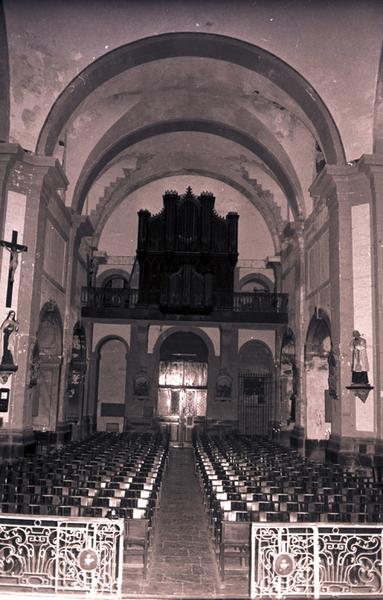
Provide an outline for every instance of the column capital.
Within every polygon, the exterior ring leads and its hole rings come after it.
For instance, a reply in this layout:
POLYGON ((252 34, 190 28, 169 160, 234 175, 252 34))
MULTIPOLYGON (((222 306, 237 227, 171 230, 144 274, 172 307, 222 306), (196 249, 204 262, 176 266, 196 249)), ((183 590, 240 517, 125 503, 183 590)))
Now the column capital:
POLYGON ((37 189, 41 188, 52 191, 66 190, 69 182, 59 161, 52 157, 38 156, 24 151, 23 153, 14 164, 9 180, 9 186, 14 190, 29 195, 37 189))
POLYGON ((383 173, 383 154, 363 154, 358 162, 358 169, 362 171, 372 172, 377 171, 383 173))
POLYGON ((25 151, 23 149, 19 144, 13 143, 0 143, 0 169, 6 168, 10 164, 23 157, 25 151))
POLYGON ((340 196, 351 193, 357 179, 359 179, 363 176, 356 164, 350 165, 327 165, 313 182, 309 189, 310 194, 314 199, 314 205, 322 200, 326 202, 329 208, 340 196))

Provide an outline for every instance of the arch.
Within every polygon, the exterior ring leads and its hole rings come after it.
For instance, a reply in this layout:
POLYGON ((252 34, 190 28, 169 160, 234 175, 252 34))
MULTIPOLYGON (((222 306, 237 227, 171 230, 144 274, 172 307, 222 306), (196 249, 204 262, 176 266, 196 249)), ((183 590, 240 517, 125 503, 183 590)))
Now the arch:
POLYGON ((178 346, 186 346, 185 350, 187 350, 186 355, 191 355, 191 351, 195 353, 197 363, 198 362, 207 362, 208 358, 208 349, 201 337, 194 332, 177 331, 174 332, 163 341, 160 347, 160 360, 170 360, 173 355, 174 349, 171 347, 175 345, 177 350, 180 351, 176 353, 181 356, 181 348, 178 346))
POLYGON ((273 353, 269 346, 264 341, 257 339, 246 341, 239 349, 239 361, 240 369, 245 371, 250 370, 264 371, 268 373, 273 373, 274 359, 273 353), (247 363, 254 361, 259 360, 258 365, 247 365, 247 363))
POLYGON ((254 282, 259 282, 263 284, 268 291, 273 291, 274 287, 274 283, 270 278, 263 274, 254 272, 256 273, 251 273, 246 275, 240 279, 239 284, 239 290, 242 290, 243 287, 249 283, 254 282))
POLYGON ((71 354, 68 372, 68 377, 66 394, 67 402, 65 406, 65 410, 66 420, 70 420, 76 422, 81 422, 83 417, 84 405, 84 385, 87 366, 87 356, 86 335, 85 330, 81 322, 77 321, 73 328, 71 354))
POLYGON ((238 414, 239 428, 242 433, 254 435, 264 435, 271 434, 275 421, 276 414, 275 389, 275 374, 273 353, 268 345, 263 341, 256 339, 245 342, 239 350, 238 357, 238 381, 239 392, 238 405, 238 414))
POLYGON ((55 301, 50 300, 42 306, 40 311, 38 337, 38 343, 41 357, 44 353, 44 346, 46 354, 50 347, 54 356, 61 357, 63 349, 63 323, 61 315, 57 305, 55 301), (51 331, 54 327, 55 333, 59 332, 60 335, 49 335, 49 329, 41 332, 41 326, 45 324, 50 325, 51 331), (45 339, 45 347, 44 344, 44 340, 41 340, 41 333, 45 339))
MULTIPOLYGON (((129 287, 129 283, 130 273, 121 269, 109 269, 101 273, 97 279, 96 284, 97 286, 104 287, 108 285, 110 281, 116 280, 125 282, 123 288, 129 287)), ((120 285, 115 287, 121 287, 120 285)))
POLYGON ((167 169, 145 177, 134 183, 130 177, 118 183, 109 192, 106 196, 104 201, 98 206, 97 211, 91 215, 92 220, 94 227, 94 233, 93 238, 97 246, 104 226, 111 214, 115 209, 127 196, 150 183, 167 177, 181 175, 198 175, 212 178, 220 181, 234 188, 251 202, 260 213, 269 229, 273 242, 275 253, 279 253, 279 237, 283 224, 279 206, 275 202, 263 201, 256 193, 252 193, 246 188, 228 176, 208 170, 190 168, 190 169, 175 170, 167 169))
POLYGON ((94 348, 94 352, 96 356, 98 356, 103 345, 109 341, 112 340, 117 340, 123 343, 125 347, 127 355, 129 352, 129 345, 127 341, 122 337, 117 335, 110 334, 103 337, 99 340, 94 348))
POLYGON ((60 382, 61 376, 63 344, 63 324, 60 312, 55 302, 51 300, 44 304, 40 311, 39 322, 36 343, 38 350, 38 372, 34 383, 32 397, 32 420, 34 428, 40 430, 55 431, 58 423, 60 382))
POLYGON ((382 46, 381 55, 377 81, 375 101, 374 112, 373 146, 373 152, 379 154, 383 154, 383 44, 382 46))
POLYGON ((331 325, 330 320, 326 312, 319 308, 311 318, 307 329, 306 340, 306 355, 315 354, 322 354, 330 351, 330 347, 326 348, 323 347, 323 343, 326 338, 331 338, 331 325))
POLYGON ((290 327, 286 327, 281 340, 280 357, 280 400, 279 415, 282 426, 288 425, 296 420, 296 406, 298 391, 298 371, 296 357, 296 338, 294 333, 290 327))
POLYGON ((331 433, 332 407, 330 400, 334 396, 333 389, 336 397, 336 375, 335 366, 332 360, 334 356, 332 350, 330 321, 325 311, 317 309, 311 318, 307 329, 305 349, 305 366, 306 414, 306 435, 308 439, 321 440, 327 439, 331 433))
POLYGON ((331 114, 315 89, 294 69, 280 58, 259 47, 237 39, 216 34, 183 32, 177 32, 148 37, 117 48, 104 55, 89 65, 69 83, 54 103, 40 133, 36 150, 38 154, 52 155, 60 133, 73 112, 90 93, 103 83, 130 68, 159 59, 187 56, 203 57, 226 61, 252 70, 267 78, 286 92, 302 109, 311 124, 328 164, 345 164, 345 155, 340 136, 331 114))
POLYGON ((161 333, 155 343, 153 347, 153 355, 159 358, 160 354, 160 349, 163 342, 173 334, 177 332, 193 333, 201 338, 205 344, 208 350, 208 354, 209 358, 215 357, 214 347, 212 341, 208 335, 202 330, 197 327, 193 326, 174 326, 161 333))
POLYGON ((298 179, 293 168, 288 170, 274 153, 266 146, 247 132, 231 126, 223 122, 204 119, 170 119, 168 120, 150 124, 124 134, 110 146, 93 162, 91 154, 96 154, 97 149, 93 150, 87 161, 88 165, 87 169, 84 168, 77 182, 74 194, 72 207, 77 213, 81 211, 87 195, 94 181, 101 171, 119 154, 131 146, 151 137, 177 132, 195 132, 206 133, 220 136, 236 143, 249 150, 262 160, 274 175, 285 195, 295 218, 304 217, 305 211, 303 200, 303 196, 298 179))
MULTIPOLYGON (((171 123, 184 123, 185 131, 205 132, 206 124, 210 122, 210 128, 206 132, 224 137, 233 142, 240 143, 239 135, 244 134, 243 146, 258 156, 268 167, 267 171, 276 179, 283 189, 284 173, 290 181, 296 197, 296 203, 304 212, 304 199, 299 180, 289 156, 277 138, 258 117, 244 108, 235 106, 235 125, 227 116, 234 112, 232 103, 222 97, 216 98, 211 106, 206 106, 197 95, 184 97, 184 92, 177 93, 172 92, 171 100, 172 104, 168 111, 172 116, 171 123), (251 146, 248 140, 253 140, 257 145, 251 146), (188 103, 192 103, 192 109, 187 109, 188 103), (232 129, 232 134, 224 133, 232 129), (269 163, 269 157, 273 157, 273 161, 269 163), (196 129, 192 129, 194 122, 196 129)), ((75 210, 81 208, 83 199, 95 178, 106 166, 115 159, 114 146, 124 149, 124 138, 133 133, 133 143, 137 143, 134 136, 139 135, 138 142, 142 141, 142 134, 148 137, 155 123, 157 128, 153 134, 157 136, 163 133, 177 133, 177 131, 162 129, 164 125, 167 129, 171 120, 159 120, 158 116, 164 103, 169 102, 169 96, 165 95, 161 102, 161 96, 151 101, 141 101, 118 119, 102 136, 88 155, 76 184, 72 204, 75 210)), ((162 146, 157 152, 162 152, 162 146)), ((246 172, 242 175, 246 179, 246 172)))
POLYGON ((94 411, 96 419, 98 431, 104 431, 111 427, 110 430, 119 431, 123 431, 127 407, 127 402, 126 404, 128 383, 127 377, 128 361, 127 342, 119 336, 113 335, 108 335, 101 339, 96 346, 97 367, 96 372, 95 391, 96 389, 94 411), (125 352, 120 350, 121 345, 125 352))

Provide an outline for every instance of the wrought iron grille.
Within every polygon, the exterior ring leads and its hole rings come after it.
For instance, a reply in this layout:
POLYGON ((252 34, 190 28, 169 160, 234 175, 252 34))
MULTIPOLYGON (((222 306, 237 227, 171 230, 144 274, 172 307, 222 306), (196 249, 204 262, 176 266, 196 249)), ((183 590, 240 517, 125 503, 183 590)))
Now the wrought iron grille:
POLYGON ((251 598, 301 596, 316 598, 332 596, 355 596, 359 598, 383 595, 383 525, 322 525, 304 524, 264 526, 253 522, 251 533, 251 598))
POLYGON ((273 426, 274 411, 273 404, 273 385, 272 376, 263 373, 239 372, 239 379, 238 414, 239 429, 242 434, 249 435, 271 435, 273 426))
POLYGON ((33 517, 18 515, 0 516, 0 591, 24 588, 25 592, 42 592, 53 593, 74 592, 88 594, 93 598, 102 596, 117 597, 121 594, 123 559, 123 520, 67 518, 33 517))

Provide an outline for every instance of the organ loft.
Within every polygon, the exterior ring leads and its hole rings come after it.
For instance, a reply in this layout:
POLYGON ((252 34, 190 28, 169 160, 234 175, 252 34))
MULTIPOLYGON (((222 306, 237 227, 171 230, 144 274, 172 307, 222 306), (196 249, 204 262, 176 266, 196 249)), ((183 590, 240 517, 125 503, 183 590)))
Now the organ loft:
POLYGON ((282 5, 265 0, 217 3, 211 1, 144 3, 96 0, 91 3, 0 0, 0 595, 94 598, 275 598, 380 597, 383 592, 383 412, 382 408, 383 168, 383 4, 377 0, 345 3, 302 1, 282 5))

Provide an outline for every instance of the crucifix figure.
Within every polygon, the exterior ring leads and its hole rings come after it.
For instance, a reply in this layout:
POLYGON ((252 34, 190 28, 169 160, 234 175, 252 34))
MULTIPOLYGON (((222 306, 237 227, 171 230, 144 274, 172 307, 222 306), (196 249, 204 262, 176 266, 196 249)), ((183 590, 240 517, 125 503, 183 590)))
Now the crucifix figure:
POLYGON ((12 237, 10 242, 0 240, 0 246, 4 248, 9 251, 10 255, 9 269, 8 274, 8 282, 6 300, 6 307, 11 307, 12 303, 12 297, 13 287, 15 272, 17 268, 18 264, 18 255, 23 252, 27 252, 28 249, 26 245, 17 244, 18 231, 12 230, 12 237))

